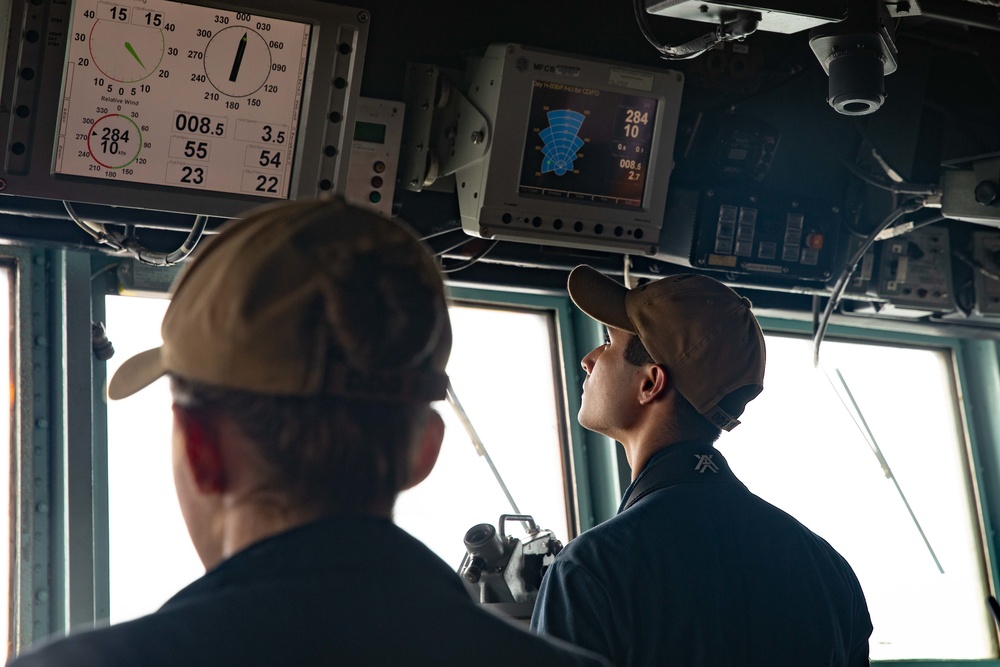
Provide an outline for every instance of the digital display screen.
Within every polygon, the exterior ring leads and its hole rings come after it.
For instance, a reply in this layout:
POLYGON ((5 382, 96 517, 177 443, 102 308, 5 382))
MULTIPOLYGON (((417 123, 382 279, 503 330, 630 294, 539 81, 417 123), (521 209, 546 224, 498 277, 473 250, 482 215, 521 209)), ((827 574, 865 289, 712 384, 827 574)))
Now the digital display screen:
POLYGON ((355 127, 354 140, 371 143, 382 144, 385 142, 385 137, 387 128, 385 124, 357 121, 355 127))
POLYGON ((251 14, 160 0, 113 2, 103 0, 75 0, 73 7, 69 46, 63 74, 62 112, 53 171, 60 174, 274 198, 288 198, 311 33, 310 24, 251 14))
POLYGON ((657 99, 561 83, 533 81, 529 121, 519 183, 519 192, 580 202, 636 208, 642 207, 657 108, 657 99))

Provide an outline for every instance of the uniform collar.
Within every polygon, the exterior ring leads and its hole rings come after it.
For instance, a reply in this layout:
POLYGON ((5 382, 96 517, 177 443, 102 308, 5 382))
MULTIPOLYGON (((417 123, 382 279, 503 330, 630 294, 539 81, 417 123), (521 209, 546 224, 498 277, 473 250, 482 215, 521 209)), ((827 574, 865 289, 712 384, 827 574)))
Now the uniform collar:
POLYGON ((637 486, 644 484, 648 476, 665 474, 670 478, 680 481, 687 476, 694 478, 708 473, 712 475, 723 472, 731 474, 728 464, 722 455, 714 447, 711 441, 704 440, 685 441, 667 445, 654 454, 625 491, 617 512, 619 514, 624 510, 637 486))

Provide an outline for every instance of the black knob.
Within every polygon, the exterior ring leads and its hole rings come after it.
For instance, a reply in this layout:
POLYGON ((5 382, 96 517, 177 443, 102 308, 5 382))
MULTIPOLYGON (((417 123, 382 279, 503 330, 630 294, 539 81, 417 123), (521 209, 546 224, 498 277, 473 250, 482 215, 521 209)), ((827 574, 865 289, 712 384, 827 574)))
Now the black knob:
POLYGON ((473 556, 470 560, 463 573, 464 578, 471 584, 477 583, 481 577, 482 571, 486 564, 484 560, 478 556, 473 556))
POLYGON ((104 324, 103 322, 92 323, 92 345, 93 351, 97 359, 101 361, 107 361, 114 355, 115 351, 113 345, 107 336, 104 324))
POLYGON ((992 181, 984 180, 976 186, 974 195, 977 202, 984 206, 994 204, 1000 195, 1000 187, 996 182, 992 181))

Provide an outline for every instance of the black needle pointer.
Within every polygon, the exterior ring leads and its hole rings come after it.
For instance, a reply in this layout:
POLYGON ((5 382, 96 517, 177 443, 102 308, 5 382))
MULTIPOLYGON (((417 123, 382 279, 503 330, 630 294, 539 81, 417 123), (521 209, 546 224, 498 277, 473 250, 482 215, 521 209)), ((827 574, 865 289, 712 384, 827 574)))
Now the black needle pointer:
POLYGON ((244 33, 244 35, 241 39, 238 46, 233 63, 229 79, 232 83, 236 81, 247 44, 247 33, 244 33))

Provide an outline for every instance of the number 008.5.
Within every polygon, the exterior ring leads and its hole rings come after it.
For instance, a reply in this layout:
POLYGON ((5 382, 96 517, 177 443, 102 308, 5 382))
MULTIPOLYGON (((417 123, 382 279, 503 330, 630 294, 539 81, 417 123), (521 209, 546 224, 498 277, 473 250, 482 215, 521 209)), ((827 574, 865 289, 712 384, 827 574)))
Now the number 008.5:
POLYGON ((222 136, 225 132, 225 125, 224 121, 218 120, 214 121, 210 116, 200 116, 193 114, 178 113, 175 118, 174 126, 177 131, 184 132, 202 134, 213 134, 217 136, 222 136))

